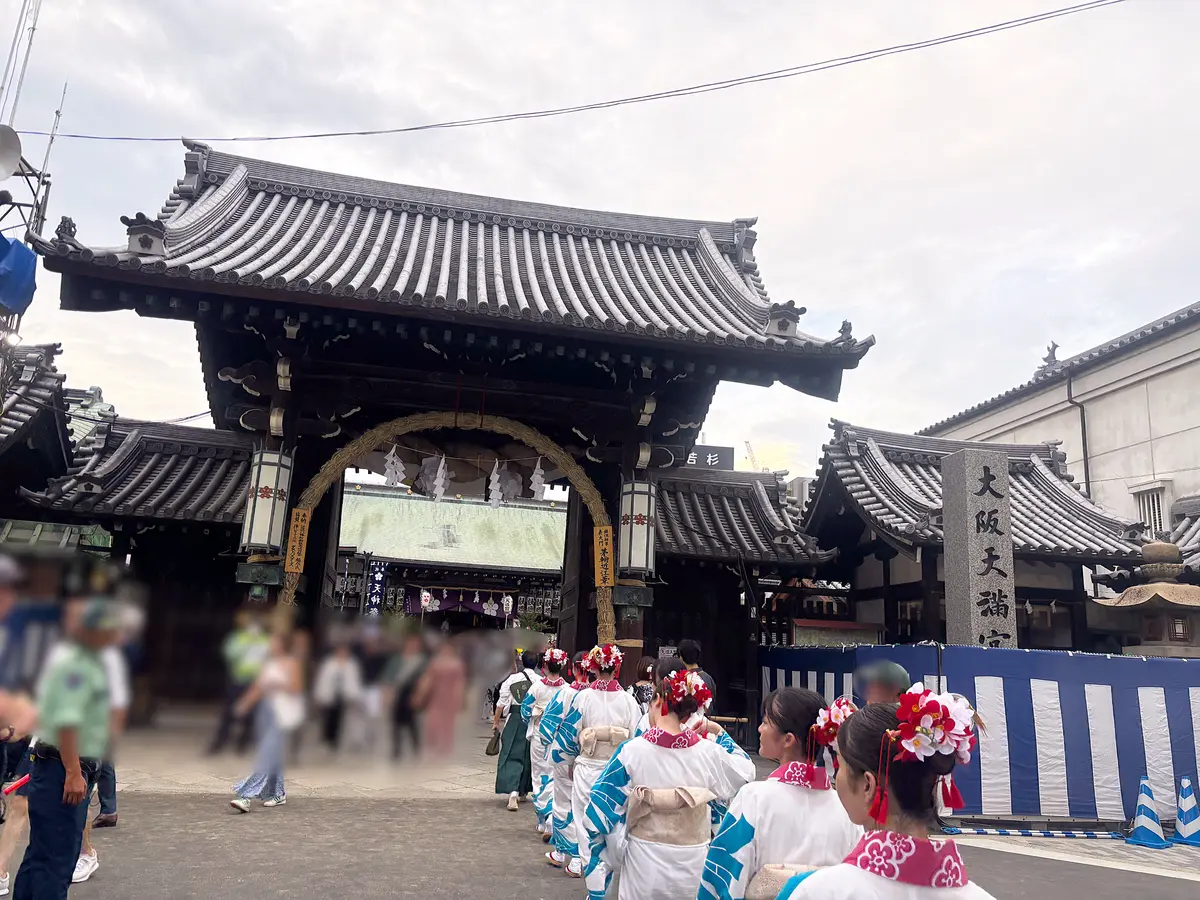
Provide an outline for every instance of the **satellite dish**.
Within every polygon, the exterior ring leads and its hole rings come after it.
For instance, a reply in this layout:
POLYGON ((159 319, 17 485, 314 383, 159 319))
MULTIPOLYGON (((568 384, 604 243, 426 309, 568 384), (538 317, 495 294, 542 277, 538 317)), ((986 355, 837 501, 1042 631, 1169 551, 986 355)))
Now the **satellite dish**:
POLYGON ((20 164, 22 156, 22 146, 20 138, 16 131, 9 125, 0 124, 0 181, 12 176, 17 170, 20 164))

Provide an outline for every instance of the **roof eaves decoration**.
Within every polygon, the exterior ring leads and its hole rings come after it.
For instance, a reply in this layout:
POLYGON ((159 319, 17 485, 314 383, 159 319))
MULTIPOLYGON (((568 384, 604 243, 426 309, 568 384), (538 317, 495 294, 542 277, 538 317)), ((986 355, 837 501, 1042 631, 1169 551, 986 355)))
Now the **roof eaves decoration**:
POLYGON ((65 376, 57 371, 55 361, 61 350, 59 343, 21 346, 12 351, 8 389, 0 400, 0 454, 21 442, 40 417, 49 416, 54 418, 63 457, 59 464, 63 464, 70 453, 70 437, 67 430, 66 409, 63 391, 65 376))
POLYGON ((867 525, 901 547, 942 543, 941 460, 949 454, 968 447, 1002 451, 1009 457, 1014 551, 1027 556, 1079 558, 1086 561, 1133 560, 1140 558, 1139 537, 1143 524, 1121 518, 1094 504, 1075 487, 1057 443, 1026 445, 985 444, 876 431, 833 420, 834 439, 826 445, 817 484, 801 525, 812 532, 828 506, 823 499, 836 493, 840 501, 854 508, 867 525))
POLYGON ((76 448, 93 432, 96 426, 116 417, 115 406, 104 401, 101 388, 93 386, 85 390, 67 388, 64 393, 67 408, 68 420, 67 425, 72 441, 76 448))
POLYGON ((788 499, 785 482, 779 474, 767 474, 680 469, 659 470, 653 474, 657 492, 656 549, 662 555, 718 561, 744 561, 785 566, 815 566, 833 559, 837 551, 820 551, 814 540, 793 525, 799 511, 788 499))
POLYGON ((231 523, 241 522, 249 483, 249 468, 253 446, 250 437, 226 432, 118 418, 98 425, 76 450, 74 464, 65 477, 52 480, 44 491, 20 491, 27 500, 43 508, 86 518, 120 518, 231 523))
POLYGON ((916 435, 932 435, 958 423, 1032 393, 1050 383, 1063 380, 1076 370, 1087 367, 1196 320, 1200 315, 1200 303, 1187 306, 1105 343, 1062 361, 1052 361, 1039 368, 1030 380, 918 431, 916 435))
MULTIPOLYGON (((825 359, 834 370, 853 368, 875 341, 854 339, 847 322, 834 339, 771 332, 769 324, 773 307, 754 258, 754 218, 724 222, 672 219, 550 206, 374 181, 229 155, 186 141, 185 174, 154 221, 142 215, 129 219, 129 246, 104 250, 88 248, 75 239, 73 223, 64 219, 52 241, 32 234, 31 243, 53 268, 59 261, 84 264, 102 278, 104 267, 139 271, 139 278, 181 286, 237 285, 290 294, 314 294, 375 302, 401 315, 406 308, 441 309, 445 314, 528 320, 552 328, 632 335, 638 338, 825 359)), ((787 383, 788 366, 771 363, 787 383)))

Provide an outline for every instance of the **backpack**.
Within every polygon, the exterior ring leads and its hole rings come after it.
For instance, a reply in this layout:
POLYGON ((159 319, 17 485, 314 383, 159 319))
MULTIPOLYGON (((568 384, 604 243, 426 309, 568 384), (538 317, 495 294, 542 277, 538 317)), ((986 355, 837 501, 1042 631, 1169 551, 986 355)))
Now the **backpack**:
POLYGON ((527 675, 522 681, 514 682, 510 688, 510 691, 514 704, 520 705, 524 699, 528 691, 532 687, 532 683, 529 679, 527 675))

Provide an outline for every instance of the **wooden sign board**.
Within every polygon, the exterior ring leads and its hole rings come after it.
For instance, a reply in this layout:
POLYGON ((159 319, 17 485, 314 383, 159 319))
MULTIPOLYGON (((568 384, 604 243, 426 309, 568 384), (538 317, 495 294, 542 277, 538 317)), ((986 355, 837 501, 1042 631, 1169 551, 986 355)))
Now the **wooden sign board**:
POLYGON ((597 587, 613 587, 615 583, 615 563, 613 543, 613 531, 611 526, 603 526, 594 528, 595 583, 597 587))
POLYGON ((290 523, 288 543, 286 552, 284 569, 286 573, 302 574, 304 567, 307 539, 312 511, 298 508, 293 510, 290 523))

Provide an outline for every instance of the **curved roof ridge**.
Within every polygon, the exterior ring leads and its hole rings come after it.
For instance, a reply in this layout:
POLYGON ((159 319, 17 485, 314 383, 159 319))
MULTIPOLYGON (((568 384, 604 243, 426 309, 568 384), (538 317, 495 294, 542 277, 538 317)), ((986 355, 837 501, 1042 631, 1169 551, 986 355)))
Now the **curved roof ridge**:
POLYGON ((1075 512, 1098 525, 1111 528, 1114 534, 1119 536, 1142 530, 1137 526, 1146 524, 1119 515, 1100 506, 1083 493, 1078 487, 1050 469, 1042 459, 1035 455, 1029 457, 1034 475, 1049 485, 1067 502, 1076 508, 1075 512))
MULTIPOLYGON (((407 200, 480 212, 510 215, 661 235, 697 237, 703 227, 716 231, 723 242, 734 243, 735 221, 664 217, 563 206, 459 192, 366 178, 231 154, 206 147, 203 172, 208 181, 230 176, 238 167, 244 167, 249 177, 283 185, 350 192, 369 198, 407 200)), ((205 147, 191 142, 188 147, 205 147)))
POLYGON ((928 435, 1028 394, 1046 385, 1065 378, 1071 371, 1084 367, 1150 339, 1167 330, 1200 316, 1200 303, 1193 303, 1108 341, 1061 361, 1053 363, 1038 370, 1031 379, 917 431, 917 435, 928 435))
POLYGON ((910 434, 886 431, 858 426, 842 420, 832 419, 836 440, 844 440, 841 436, 844 432, 874 440, 882 449, 942 456, 964 449, 1003 450, 1007 453, 1011 462, 1026 461, 1030 455, 1036 455, 1043 460, 1061 462, 1060 441, 1050 441, 1031 444, 1013 444, 979 441, 970 441, 929 436, 920 433, 910 434))

